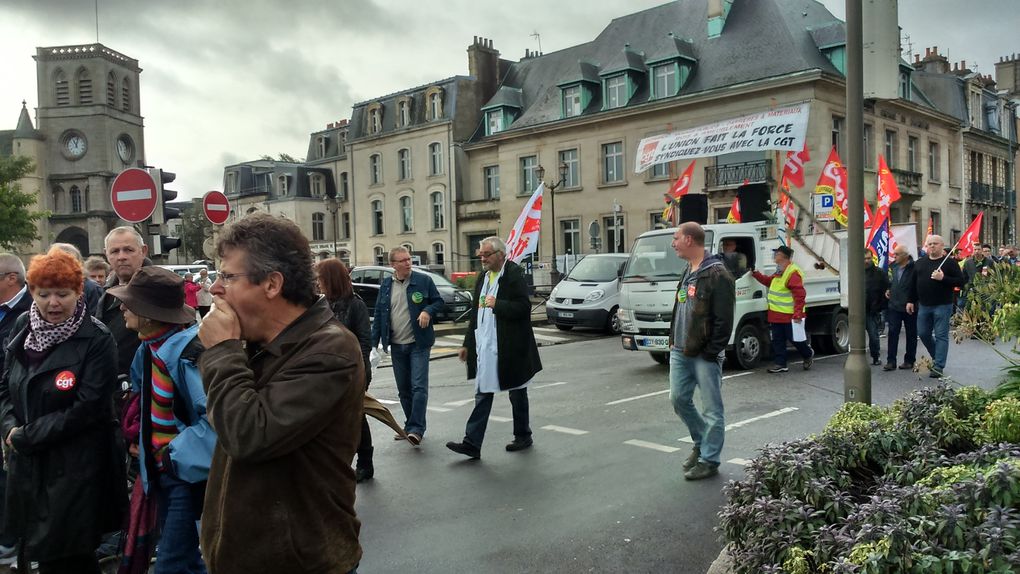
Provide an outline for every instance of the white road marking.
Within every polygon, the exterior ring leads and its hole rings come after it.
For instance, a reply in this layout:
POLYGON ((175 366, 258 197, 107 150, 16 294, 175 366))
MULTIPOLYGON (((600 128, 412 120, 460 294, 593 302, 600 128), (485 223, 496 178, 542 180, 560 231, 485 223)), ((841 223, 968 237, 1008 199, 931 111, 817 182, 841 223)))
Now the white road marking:
MULTIPOLYGON (((606 403, 605 406, 611 406, 650 397, 669 393, 669 389, 665 389, 663 390, 626 398, 606 403)), ((745 371, 721 377, 724 380, 747 375, 752 373, 755 371, 745 371)))
POLYGON ((568 382, 564 382, 560 381, 562 382, 557 382, 545 384, 537 385, 533 387, 536 389, 538 389, 550 387, 564 385, 568 384, 568 382))
POLYGON ((567 434, 580 436, 579 435, 589 434, 587 431, 554 425, 547 425, 540 428, 543 430, 547 430, 567 434))
POLYGON ((489 420, 496 422, 512 422, 512 418, 493 415, 490 415, 489 420))
MULTIPOLYGON (((748 419, 730 424, 725 427, 726 431, 742 427, 753 422, 766 419, 771 418, 799 410, 797 407, 786 407, 781 409, 774 411, 748 419)), ((689 436, 678 439, 678 441, 685 442, 693 444, 693 440, 689 436)))
POLYGON ((645 441, 642 440, 632 439, 623 442, 626 444, 663 452, 668 453, 673 453, 682 449, 645 441))
POLYGON ((427 408, 428 411, 439 412, 449 412, 452 410, 450 409, 441 407, 429 406, 427 408))
POLYGON ((462 400, 448 402, 444 403, 445 406, 456 407, 460 407, 475 402, 475 398, 466 399, 462 400))
POLYGON ((734 458, 725 462, 729 463, 744 466, 750 465, 752 461, 746 459, 740 458, 734 458))
POLYGON ((570 338, 555 336, 537 334, 534 334, 535 338, 540 341, 551 342, 553 343, 566 341, 570 338))

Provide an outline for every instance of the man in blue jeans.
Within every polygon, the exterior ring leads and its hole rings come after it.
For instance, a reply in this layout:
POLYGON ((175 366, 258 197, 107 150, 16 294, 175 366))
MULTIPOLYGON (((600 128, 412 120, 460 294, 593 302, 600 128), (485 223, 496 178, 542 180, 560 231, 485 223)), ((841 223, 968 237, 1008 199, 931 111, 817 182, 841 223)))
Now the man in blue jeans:
POLYGON ((944 249, 945 243, 939 235, 931 235, 926 240, 925 245, 927 256, 919 259, 915 264, 916 286, 918 305, 917 327, 919 338, 933 359, 933 365, 928 376, 940 379, 943 375, 948 355, 950 320, 953 313, 953 302, 954 288, 966 285, 966 279, 959 265, 944 249))
POLYGON ((375 308, 372 329, 372 347, 382 344, 383 351, 390 353, 399 398, 405 417, 405 431, 411 444, 417 447, 423 438, 426 428, 426 412, 428 400, 428 377, 430 352, 435 340, 432 318, 438 314, 444 303, 432 279, 425 274, 413 272, 410 253, 405 247, 395 247, 389 252, 389 261, 394 270, 393 275, 382 282, 375 308))
POLYGON ((686 221, 674 233, 672 245, 678 256, 688 261, 690 267, 678 284, 670 332, 670 399, 674 410, 687 426, 694 443, 693 451, 683 464, 685 480, 697 480, 717 476, 724 439, 725 423, 721 390, 723 357, 732 330, 735 301, 735 283, 720 255, 709 256, 705 249, 705 232, 699 224, 686 221), (699 413, 693 402, 693 392, 699 387, 704 413, 699 413))
POLYGON ((905 245, 898 245, 893 250, 894 258, 889 289, 886 294, 888 305, 886 312, 886 318, 888 325, 888 338, 887 361, 882 370, 887 371, 895 370, 898 352, 899 335, 902 327, 905 331, 905 348, 904 362, 897 368, 904 369, 913 369, 916 357, 917 339, 917 325, 916 304, 917 298, 914 262, 905 245))

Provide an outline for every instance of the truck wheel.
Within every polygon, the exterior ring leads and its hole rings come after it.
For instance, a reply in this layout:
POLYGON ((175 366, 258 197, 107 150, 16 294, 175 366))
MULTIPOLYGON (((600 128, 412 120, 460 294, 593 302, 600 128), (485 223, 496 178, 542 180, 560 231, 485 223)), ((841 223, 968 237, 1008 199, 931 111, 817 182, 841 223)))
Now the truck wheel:
POLYGON ((657 363, 663 365, 667 365, 669 361, 669 353, 665 352, 650 352, 652 359, 657 363))
POLYGON ((740 368, 746 370, 754 369, 764 356, 766 344, 762 337, 762 331, 754 323, 746 323, 738 329, 734 342, 734 348, 729 354, 731 361, 740 368))
POLYGON ((850 330, 848 317, 845 311, 835 311, 832 316, 828 333, 826 337, 826 345, 829 352, 836 354, 846 353, 849 349, 850 330))
POLYGON ((568 325, 558 324, 556 325, 557 329, 564 331, 568 331, 572 330, 574 326, 572 325, 568 325))
POLYGON ((617 313, 618 307, 613 307, 609 314, 606 327, 606 332, 612 335, 619 335, 622 331, 621 324, 617 313))

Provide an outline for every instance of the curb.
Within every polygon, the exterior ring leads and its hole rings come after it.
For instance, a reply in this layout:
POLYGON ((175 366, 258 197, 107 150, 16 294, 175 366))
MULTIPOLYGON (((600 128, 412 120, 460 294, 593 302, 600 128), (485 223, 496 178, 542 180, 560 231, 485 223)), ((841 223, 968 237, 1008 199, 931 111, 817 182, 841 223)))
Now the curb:
POLYGON ((716 559, 709 568, 706 574, 730 574, 733 570, 733 560, 725 548, 724 548, 716 559))

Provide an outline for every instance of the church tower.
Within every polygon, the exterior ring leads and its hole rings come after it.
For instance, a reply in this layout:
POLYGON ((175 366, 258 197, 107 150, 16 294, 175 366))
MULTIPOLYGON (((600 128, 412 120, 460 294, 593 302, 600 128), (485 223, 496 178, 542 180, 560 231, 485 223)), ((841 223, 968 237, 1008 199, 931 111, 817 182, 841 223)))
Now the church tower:
MULTIPOLYGON (((32 212, 47 209, 44 202, 44 191, 46 187, 46 143, 44 135, 34 127, 24 100, 17 125, 12 135, 12 155, 28 157, 34 165, 34 169, 19 180, 22 192, 30 194, 36 197, 36 205, 29 208, 32 212)), ((49 228, 48 221, 41 220, 37 222, 37 234, 41 237, 46 237, 49 228)), ((31 246, 31 253, 37 253, 41 251, 40 241, 35 241, 31 246)))
POLYGON ((76 244, 84 256, 102 253, 104 236, 112 228, 123 223, 114 213, 110 197, 110 188, 116 175, 125 168, 144 164, 143 120, 140 109, 138 62, 99 43, 82 45, 36 48, 38 93, 37 130, 46 143, 37 161, 46 176, 45 189, 40 189, 39 208, 51 211, 50 221, 39 224, 43 247, 57 241, 76 244))

